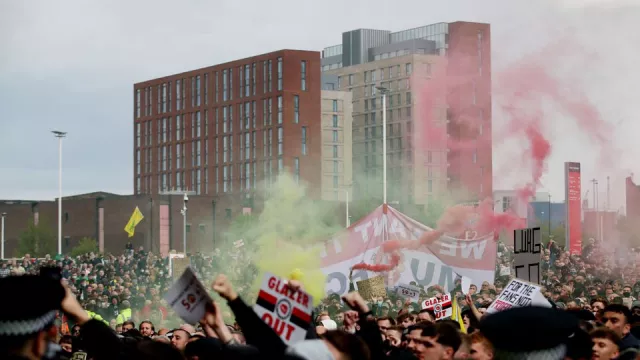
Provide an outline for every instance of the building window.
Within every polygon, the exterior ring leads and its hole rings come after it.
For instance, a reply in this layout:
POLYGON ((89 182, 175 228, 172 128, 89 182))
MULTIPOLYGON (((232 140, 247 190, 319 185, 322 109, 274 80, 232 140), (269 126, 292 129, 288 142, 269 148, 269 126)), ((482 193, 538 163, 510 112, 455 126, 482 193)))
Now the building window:
POLYGON ((332 106, 333 112, 338 112, 338 102, 337 100, 333 100, 332 102, 332 106))
POLYGON ((296 157, 294 159, 294 178, 297 184, 300 180, 300 168, 299 159, 300 158, 296 157))
POLYGON ((216 194, 219 193, 219 171, 218 167, 215 167, 214 179, 215 185, 215 190, 216 194))
POLYGON ((251 164, 249 163, 245 163, 245 175, 244 173, 245 179, 245 189, 250 189, 251 187, 251 164))
POLYGON ((215 138, 214 149, 214 159, 215 165, 218 165, 219 159, 219 142, 218 137, 215 138))
POLYGON ((251 105, 249 102, 245 102, 247 103, 244 103, 244 122, 245 130, 251 129, 250 128, 251 123, 250 120, 251 111, 250 107, 251 105))
POLYGON ((250 73, 250 67, 248 64, 244 66, 244 88, 245 86, 244 92, 245 97, 249 97, 251 93, 250 88, 251 84, 250 73))
POLYGON ((428 181, 427 179, 427 190, 429 193, 433 192, 433 180, 429 179, 428 181))
POLYGON ((405 71, 407 76, 410 76, 412 73, 412 63, 407 63, 405 66, 405 71))
POLYGON ((306 81, 307 65, 307 61, 303 61, 305 60, 301 61, 301 89, 302 91, 306 91, 307 90, 306 81))
POLYGON ((278 96, 277 99, 277 109, 278 113, 277 118, 278 124, 282 124, 283 120, 283 100, 282 96, 278 96))
POLYGON ((271 92, 272 90, 272 60, 268 60, 268 92, 271 92))
POLYGON ((225 135, 223 138, 223 163, 226 163, 228 160, 228 139, 225 135))
POLYGON ((406 104, 411 104, 411 92, 407 92, 406 95, 406 104))
POLYGON ((223 80, 223 101, 227 101, 228 99, 228 77, 227 70, 225 69, 222 74, 223 80))
POLYGON ((257 140, 256 131, 253 131, 252 134, 252 157, 255 161, 256 157, 256 146, 257 140))
POLYGON ((269 98, 268 101, 268 112, 267 125, 270 126, 272 125, 272 98, 269 98))
POLYGON ((333 171, 335 174, 339 173, 339 165, 338 161, 335 161, 334 159, 333 164, 333 171))
POLYGON ((228 166, 223 166, 223 192, 226 193, 229 191, 229 181, 228 166))
POLYGON ((139 175, 141 174, 141 156, 140 151, 138 148, 136 151, 136 174, 139 175))
POLYGON ((354 74, 349 74, 348 79, 348 85, 351 86, 354 84, 354 74))
POLYGON ((475 165, 477 162, 477 149, 475 149, 472 155, 472 161, 475 165))
POLYGON ((339 177, 336 175, 334 175, 333 178, 333 186, 334 188, 338 188, 339 186, 339 177))
POLYGON ((294 123, 299 123, 299 97, 298 95, 294 95, 294 123))
POLYGON ((176 169, 181 169, 182 165, 181 162, 182 157, 181 156, 181 152, 182 146, 179 142, 177 145, 176 143, 176 169))
POLYGON ((282 156, 283 154, 283 129, 282 127, 278 127, 278 132, 277 136, 278 144, 278 156, 282 156))
POLYGON ((201 78, 198 74, 198 76, 196 76, 196 106, 201 106, 201 78))
MULTIPOLYGON (((215 103, 218 103, 219 99, 219 74, 216 70, 215 75, 215 103)), ((216 191, 217 193, 217 190, 216 191)))
POLYGON ((266 94, 267 92, 267 61, 263 61, 263 93, 266 94))
POLYGON ((139 147, 141 146, 141 125, 140 123, 136 123, 136 146, 139 147))
POLYGON ((338 126, 338 115, 333 115, 332 118, 332 126, 335 128, 339 127, 338 126))
POLYGON ((268 154, 267 153, 268 144, 267 141, 267 130, 265 129, 262 130, 263 136, 263 157, 265 157, 266 158, 268 154))
POLYGON ((307 153, 307 127, 303 125, 302 130, 301 139, 302 143, 301 150, 302 155, 306 155, 307 153))
POLYGON ((252 63, 252 95, 256 95, 256 75, 257 77, 256 70, 256 63, 252 63))
POLYGON ((250 133, 245 133, 244 136, 244 141, 245 155, 244 159, 247 160, 249 160, 251 156, 250 152, 251 148, 251 142, 250 133))
POLYGON ((284 158, 280 157, 278 159, 278 174, 282 174, 284 170, 284 166, 283 159, 284 158))
POLYGON ((332 133, 332 141, 335 143, 339 142, 338 141, 338 132, 337 130, 333 130, 332 133))
POLYGON ((136 118, 140 118, 141 114, 141 93, 140 89, 137 89, 136 92, 136 96, 135 100, 136 104, 136 118))
POLYGON ((280 56, 277 60, 277 91, 282 91, 283 87, 283 60, 280 56))
POLYGON ((272 129, 268 129, 268 156, 270 157, 272 156, 272 152, 273 134, 272 129))
POLYGON ((229 74, 229 100, 233 100, 233 70, 231 67, 229 70, 228 68, 229 74))
POLYGON ((229 136, 229 162, 233 162, 233 136, 229 136))
POLYGON ((251 104, 252 109, 251 113, 252 123, 254 130, 256 127, 256 109, 257 105, 256 104, 256 100, 252 101, 252 106, 251 104))
POLYGON ((338 158, 338 147, 337 145, 333 145, 332 147, 333 151, 333 158, 338 158))
POLYGON ((205 75, 204 73, 204 104, 207 105, 208 103, 208 99, 209 81, 209 77, 207 72, 205 75))

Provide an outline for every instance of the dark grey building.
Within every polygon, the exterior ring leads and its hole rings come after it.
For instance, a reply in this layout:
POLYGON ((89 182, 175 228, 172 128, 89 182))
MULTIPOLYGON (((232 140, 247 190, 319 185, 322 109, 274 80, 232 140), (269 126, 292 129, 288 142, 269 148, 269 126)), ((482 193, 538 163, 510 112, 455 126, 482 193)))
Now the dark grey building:
POLYGON ((322 70, 325 71, 385 59, 411 54, 434 54, 445 55, 447 46, 449 29, 447 23, 438 23, 396 32, 391 32, 387 30, 361 29, 349 31, 342 34, 342 44, 331 46, 324 49, 322 55, 322 70))

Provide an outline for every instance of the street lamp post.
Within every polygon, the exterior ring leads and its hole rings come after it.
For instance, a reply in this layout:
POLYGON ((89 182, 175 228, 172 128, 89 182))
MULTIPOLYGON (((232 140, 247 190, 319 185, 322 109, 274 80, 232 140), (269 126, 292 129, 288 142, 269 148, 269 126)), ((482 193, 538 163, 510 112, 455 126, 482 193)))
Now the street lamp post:
POLYGON ((64 137, 66 137, 67 132, 55 131, 51 131, 57 139, 58 137, 59 147, 59 180, 58 178, 59 185, 58 214, 58 254, 62 254, 62 141, 64 137))
POLYGON ((0 259, 4 260, 5 256, 5 218, 7 214, 4 212, 0 214, 1 216, 1 230, 0 228, 1 236, 1 240, 0 238, 1 246, 1 250, 0 259))
POLYGON ((386 140, 387 136, 386 111, 386 98, 388 91, 388 89, 384 87, 380 86, 375 88, 382 93, 382 143, 383 167, 383 204, 387 204, 387 147, 386 140))
POLYGON ((183 216, 183 250, 186 257, 187 254, 186 242, 187 234, 187 210, 188 196, 185 192, 183 199, 183 208, 181 209, 181 213, 183 216))

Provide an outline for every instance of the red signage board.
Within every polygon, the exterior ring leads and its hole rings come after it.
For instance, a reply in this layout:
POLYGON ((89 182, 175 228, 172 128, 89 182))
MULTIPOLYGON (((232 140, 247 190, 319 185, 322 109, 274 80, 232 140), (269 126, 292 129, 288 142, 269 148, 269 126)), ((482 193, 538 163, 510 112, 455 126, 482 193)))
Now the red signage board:
POLYGON ((582 235, 581 206, 582 202, 581 195, 581 180, 580 163, 570 162, 565 162, 565 188, 566 210, 566 236, 567 246, 571 254, 582 254, 582 235))

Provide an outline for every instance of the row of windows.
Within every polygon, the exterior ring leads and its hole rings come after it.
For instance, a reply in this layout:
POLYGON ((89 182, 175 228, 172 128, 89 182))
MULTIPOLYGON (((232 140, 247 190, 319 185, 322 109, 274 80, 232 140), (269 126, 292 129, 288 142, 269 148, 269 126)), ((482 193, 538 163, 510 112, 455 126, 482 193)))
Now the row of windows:
MULTIPOLYGON (((172 171, 172 145, 164 145, 155 149, 151 148, 136 149, 136 174, 151 173, 152 153, 157 152, 157 172, 164 171, 172 171)), ((188 167, 185 159, 188 146, 190 150, 191 167, 207 166, 209 162, 209 140, 195 140, 188 144, 177 143, 175 150, 175 167, 179 170, 188 167), (203 150, 205 156, 201 156, 203 150)), ((239 158, 235 159, 237 161, 255 160, 257 156, 257 131, 238 134, 239 158)), ((222 163, 228 163, 234 161, 234 135, 213 138, 213 161, 214 165, 219 165, 219 142, 221 137, 222 147, 222 163)), ((262 130, 263 138, 262 156, 266 158, 273 156, 274 133, 273 128, 262 130)), ((276 156, 281 157, 284 153, 284 131, 282 127, 278 127, 276 131, 276 156)), ((307 155, 307 126, 302 126, 301 131, 301 155, 307 155)))
MULTIPOLYGON (((173 119, 169 117, 157 119, 157 143, 160 144, 173 141, 173 128, 175 128, 175 140, 178 141, 186 140, 185 133, 185 115, 175 115, 175 126, 173 119)), ((256 101, 242 103, 237 105, 239 130, 243 131, 257 128, 257 105, 256 101)), ((202 118, 202 112, 197 111, 190 114, 191 138, 194 139, 209 135, 209 111, 204 109, 204 122, 202 118)), ((153 141, 151 135, 153 131, 151 120, 144 122, 144 133, 143 135, 140 123, 136 123, 136 146, 153 146, 153 141)), ((233 122, 234 106, 222 106, 222 131, 224 134, 233 132, 233 122)), ((273 122, 272 98, 267 99, 263 99, 263 103, 262 126, 271 126, 273 122)), ((300 101, 298 95, 294 95, 294 123, 298 123, 302 120, 300 101)), ((284 119, 283 101, 282 96, 277 96, 277 124, 282 124, 284 119)), ((213 109, 214 115, 214 129, 218 130, 220 108, 213 109)), ((334 102, 334 111, 337 111, 337 102, 334 102)))
MULTIPOLYGON (((407 76, 411 76, 413 69, 413 63, 407 63, 404 67, 404 75, 401 71, 401 65, 399 64, 380 69, 367 71, 363 72, 364 81, 365 83, 378 81, 379 80, 391 79, 395 77, 407 76)), ((347 86, 352 86, 356 84, 356 76, 360 74, 347 74, 347 86)), ((342 82, 342 76, 338 76, 338 88, 342 88, 344 84, 342 82)))
MULTIPOLYGON (((257 62, 237 67, 238 91, 239 98, 255 96, 257 92, 257 62)), ((220 82, 222 82, 222 102, 233 100, 234 92, 233 86, 234 74, 234 69, 230 68, 219 71, 212 72, 214 80, 214 92, 213 101, 218 104, 220 96, 220 82)), ((197 75, 190 78, 191 89, 190 94, 192 108, 201 106, 203 100, 200 92, 204 92, 204 104, 208 105, 210 81, 209 73, 205 73, 202 80, 202 75, 197 75)), ((172 82, 170 81, 156 86, 157 102, 156 114, 163 114, 172 111, 173 96, 172 82)), ((186 85, 187 78, 175 80, 176 111, 185 110, 186 85)), ((272 72, 273 67, 272 60, 266 60, 262 62, 263 71, 263 95, 272 91, 272 72)), ((144 101, 145 107, 144 116, 152 116, 152 87, 145 87, 144 92, 144 101)), ((276 78, 277 82, 276 91, 282 91, 284 78, 283 58, 279 57, 277 61, 277 71, 276 78)), ((300 63, 300 90, 307 91, 307 61, 303 59, 300 63)), ((136 89, 135 106, 136 118, 140 118, 142 114, 141 108, 142 104, 142 89, 136 89)))

